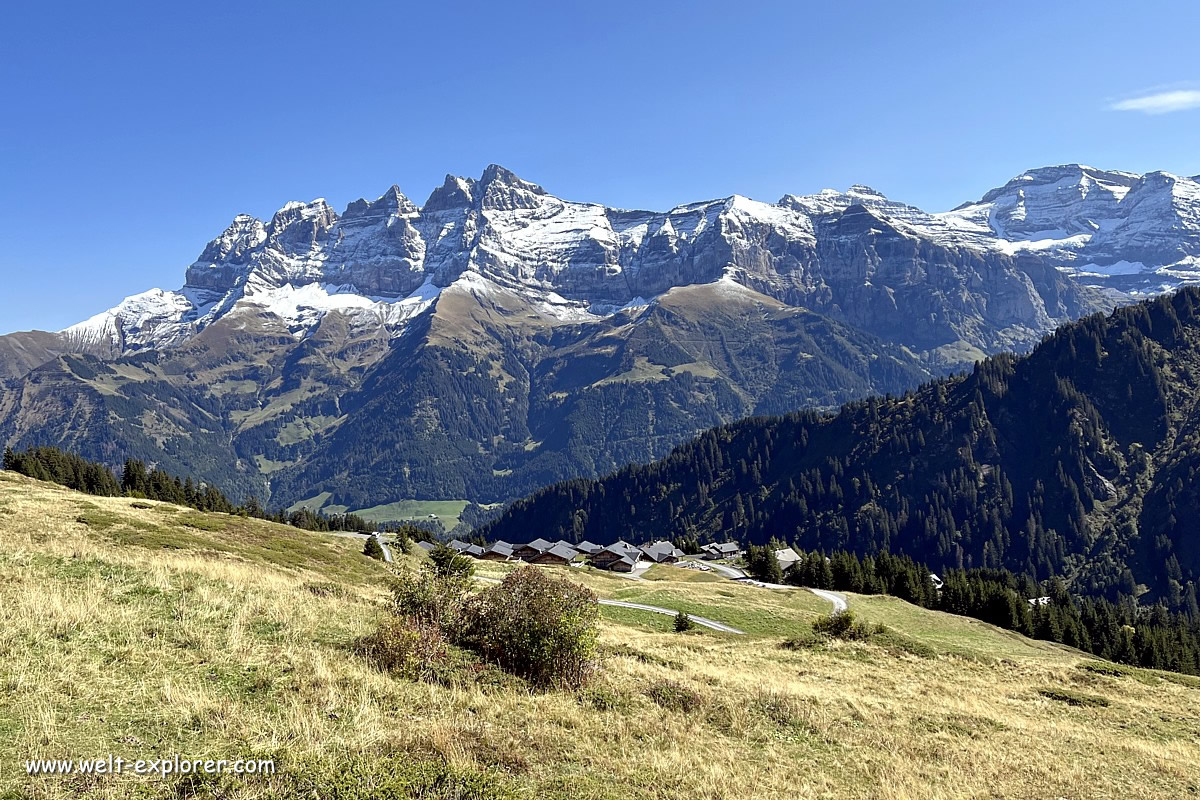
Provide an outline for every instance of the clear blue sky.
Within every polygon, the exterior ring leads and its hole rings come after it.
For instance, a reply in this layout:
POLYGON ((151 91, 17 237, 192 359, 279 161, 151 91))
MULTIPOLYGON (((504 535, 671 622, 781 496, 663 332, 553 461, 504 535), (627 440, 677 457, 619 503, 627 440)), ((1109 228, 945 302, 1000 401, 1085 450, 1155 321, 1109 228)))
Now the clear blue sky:
POLYGON ((1200 174, 1200 67, 1195 60, 1200 4, 1177 2, 701 2, 354 2, 124 3, 24 2, 6 7, 0 50, 0 331, 61 328, 149 287, 178 288, 186 265, 239 211, 267 217, 287 200, 326 197, 339 209, 358 196, 375 197, 394 181, 419 204, 447 172, 474 176, 495 161, 567 198, 654 209, 737 192, 765 200, 860 182, 933 211, 952 207, 1033 166, 1075 161, 1128 170, 1200 174))

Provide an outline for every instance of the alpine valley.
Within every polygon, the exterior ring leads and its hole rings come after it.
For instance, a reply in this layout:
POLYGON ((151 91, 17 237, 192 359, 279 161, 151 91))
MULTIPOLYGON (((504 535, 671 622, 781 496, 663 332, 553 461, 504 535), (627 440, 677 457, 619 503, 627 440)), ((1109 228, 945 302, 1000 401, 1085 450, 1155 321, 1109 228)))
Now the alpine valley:
POLYGON ((15 447, 54 445, 115 466, 129 456, 209 481, 235 497, 387 516, 398 500, 504 502, 561 479, 602 475, 630 462, 653 460, 700 431, 747 416, 834 407, 871 394, 898 394, 1000 351, 1027 351, 1062 323, 1200 278, 1200 182, 1159 172, 1141 175, 1070 165, 1032 170, 950 212, 926 213, 862 186, 764 203, 737 196, 656 212, 620 210, 561 199, 495 165, 477 179, 450 177, 418 207, 394 186, 374 201, 358 200, 339 214, 322 200, 287 204, 267 222, 243 214, 203 249, 178 291, 149 290, 64 331, 15 333, 0 338, 0 443, 15 447))

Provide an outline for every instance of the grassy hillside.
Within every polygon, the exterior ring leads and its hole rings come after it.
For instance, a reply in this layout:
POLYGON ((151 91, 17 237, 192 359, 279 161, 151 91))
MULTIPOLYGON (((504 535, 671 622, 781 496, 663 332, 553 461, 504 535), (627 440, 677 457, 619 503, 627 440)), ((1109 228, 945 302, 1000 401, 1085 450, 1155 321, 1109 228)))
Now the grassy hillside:
POLYGON ((1200 763, 1200 682, 1179 676, 1111 667, 1068 650, 885 598, 850 596, 851 607, 867 620, 885 622, 895 634, 868 644, 810 641, 796 649, 781 648, 783 639, 804 633, 827 605, 807 592, 773 592, 659 570, 655 581, 638 583, 592 571, 570 572, 603 595, 679 608, 742 627, 748 636, 669 632, 671 618, 606 608, 602 633, 607 659, 598 682, 578 694, 536 694, 510 682, 442 686, 408 682, 382 674, 359 656, 351 643, 372 628, 386 596, 386 568, 359 555, 360 541, 150 503, 82 495, 0 472, 0 798, 130 797, 315 798, 415 797, 686 798, 849 797, 1184 797, 1200 791, 1194 764, 1200 763), (27 757, 92 757, 110 754, 132 757, 276 758, 279 771, 271 778, 172 779, 25 777, 27 757))

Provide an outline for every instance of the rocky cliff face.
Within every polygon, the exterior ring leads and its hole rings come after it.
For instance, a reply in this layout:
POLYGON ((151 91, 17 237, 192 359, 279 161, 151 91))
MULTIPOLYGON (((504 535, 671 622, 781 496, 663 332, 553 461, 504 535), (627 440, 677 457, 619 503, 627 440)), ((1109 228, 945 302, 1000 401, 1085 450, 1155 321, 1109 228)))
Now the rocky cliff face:
POLYGON ((1080 282, 1135 294, 1148 294, 1200 280, 1200 181, 1156 171, 1145 175, 1096 169, 1077 164, 1032 170, 985 194, 981 200, 937 216, 937 220, 960 236, 974 237, 975 246, 998 248, 1008 252, 1032 254, 1076 277, 1080 282))
POLYGON ((326 505, 360 508, 411 498, 503 500, 561 478, 602 473, 632 460, 655 458, 703 428, 747 415, 834 406, 871 393, 900 391, 1000 350, 1027 348, 1060 324, 1129 297, 1116 289, 1148 290, 1184 281, 1196 252, 1197 182, 1160 173, 1142 176, 1071 166, 1034 170, 952 212, 932 215, 861 186, 764 203, 737 196, 657 211, 622 210, 562 199, 494 165, 476 179, 450 176, 419 206, 393 185, 376 200, 355 200, 340 215, 323 200, 287 204, 268 221, 241 215, 203 250, 177 291, 150 290, 63 332, 0 336, 0 443, 56 443, 109 462, 129 454, 212 480, 233 494, 283 502, 320 497, 326 505))
MULTIPOLYGON (((182 290, 142 294, 66 332, 77 343, 125 352, 178 344, 221 317, 245 307, 266 308, 286 320, 297 336, 305 336, 328 311, 352 312, 397 332, 441 290, 473 275, 520 294, 565 319, 599 318, 631 303, 650 301, 674 287, 710 283, 727 278, 784 303, 811 309, 864 328, 942 363, 952 352, 971 354, 1003 347, 1024 347, 1055 325, 1098 306, 1095 296, 1058 274, 1047 258, 999 245, 1002 231, 984 231, 977 223, 982 210, 943 219, 891 201, 866 187, 763 203, 738 196, 682 206, 666 212, 626 211, 560 199, 501 167, 491 165, 478 180, 450 177, 419 207, 393 186, 375 201, 356 200, 339 216, 324 200, 287 204, 267 223, 241 214, 188 268, 182 290)), ((1071 193, 1064 190, 1062 201, 1042 214, 1067 226, 1071 193)), ((1006 226, 1018 215, 1004 203, 1015 189, 996 190, 985 202, 1006 209, 1006 226)), ((1096 201, 1076 213, 1109 211, 1112 204, 1096 201)))

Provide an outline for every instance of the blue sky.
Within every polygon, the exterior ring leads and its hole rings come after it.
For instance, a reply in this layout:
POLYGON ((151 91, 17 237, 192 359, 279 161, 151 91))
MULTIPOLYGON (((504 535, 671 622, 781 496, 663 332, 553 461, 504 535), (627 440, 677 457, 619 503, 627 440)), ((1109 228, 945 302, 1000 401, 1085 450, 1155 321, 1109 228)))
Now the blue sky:
POLYGON ((840 3, 766 2, 442 3, 348 2, 340 3, 19 3, 6 9, 0 45, 0 331, 62 328, 149 287, 178 288, 186 266, 237 212, 268 216, 286 201, 324 196, 337 208, 396 183, 419 204, 447 172, 475 176, 494 161, 562 196, 628 207, 658 208, 737 192, 765 200, 859 182, 933 211, 955 206, 1033 166, 1076 161, 1129 170, 1200 174, 1200 69, 1194 56, 1200 4, 1178 2, 840 3))

